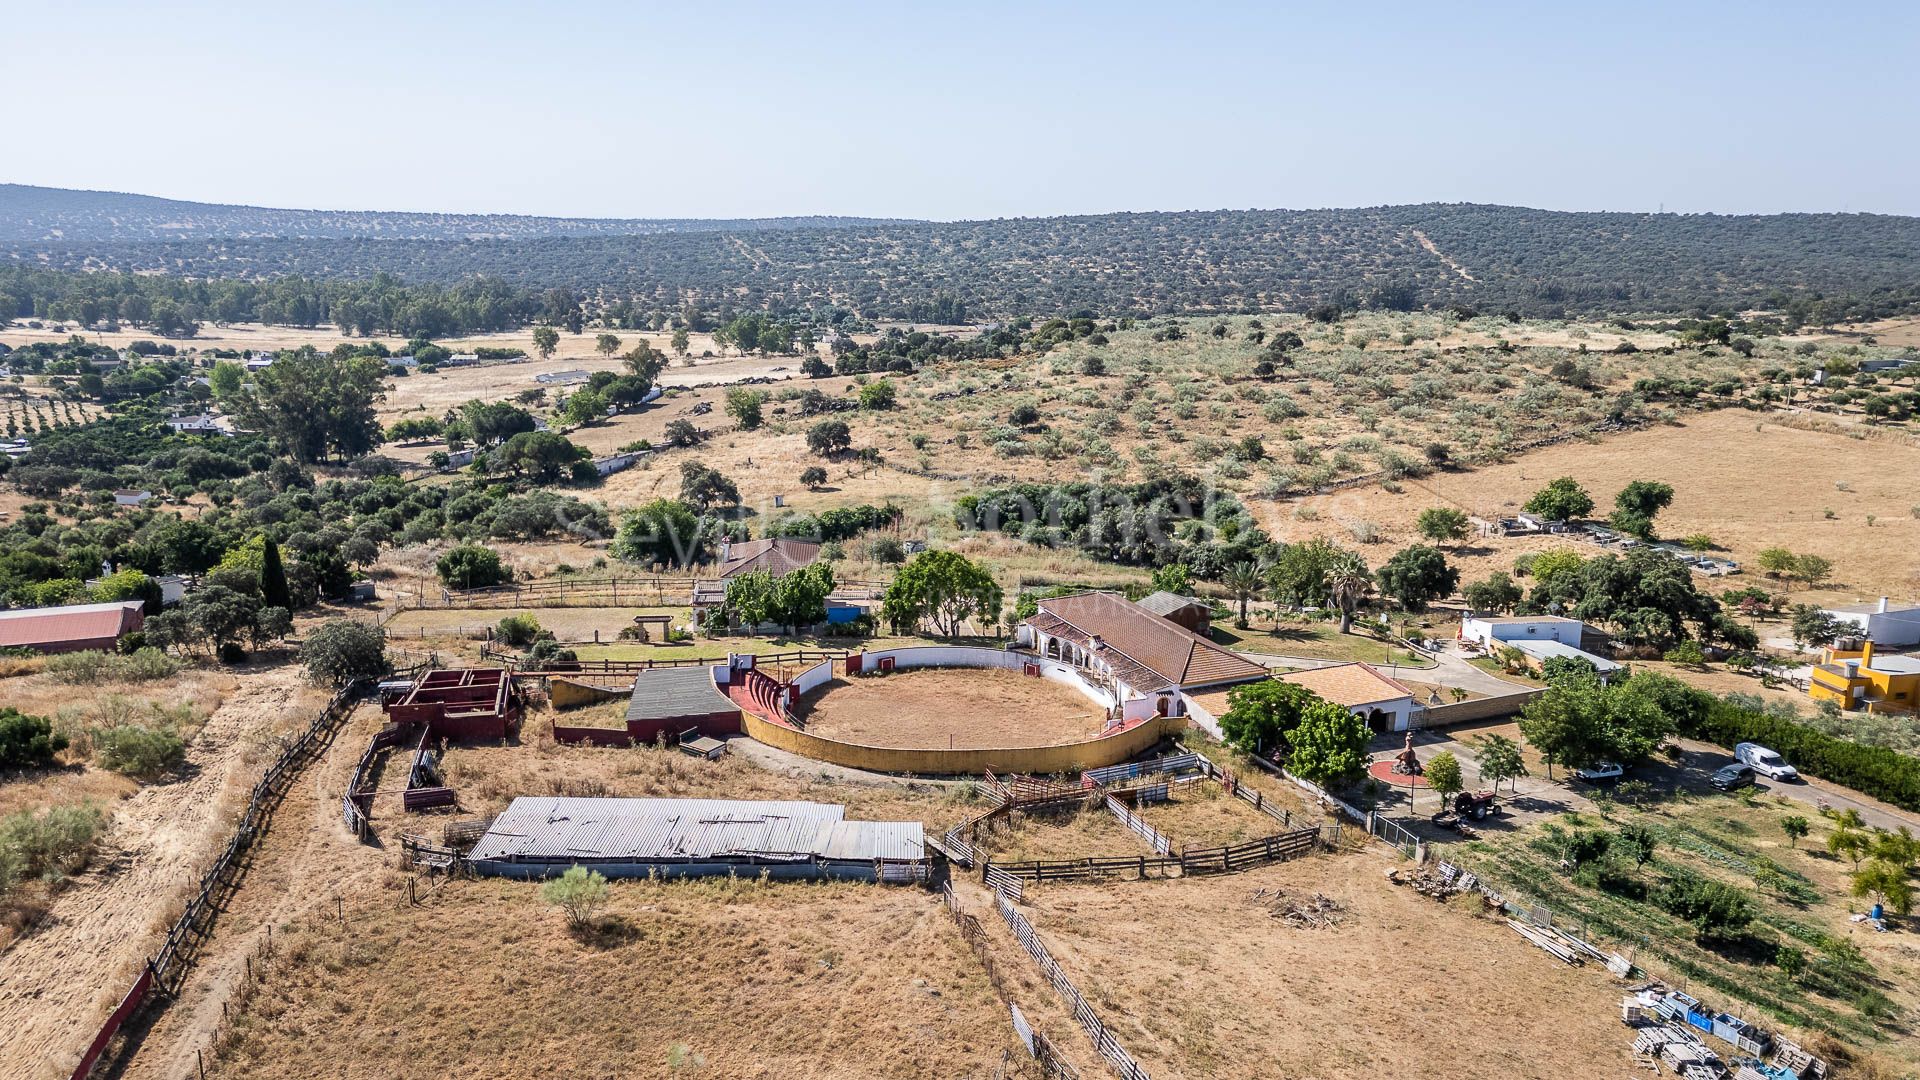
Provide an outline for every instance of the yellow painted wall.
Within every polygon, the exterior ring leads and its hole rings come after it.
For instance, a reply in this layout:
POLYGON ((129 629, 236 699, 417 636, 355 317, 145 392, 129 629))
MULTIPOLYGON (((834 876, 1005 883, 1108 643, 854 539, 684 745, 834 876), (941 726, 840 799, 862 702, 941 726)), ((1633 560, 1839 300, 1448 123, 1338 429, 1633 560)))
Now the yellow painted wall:
POLYGON ((1004 749, 919 749, 876 747, 838 741, 771 723, 749 712, 743 712, 746 733, 756 740, 805 757, 847 767, 873 771, 927 775, 982 774, 990 768, 997 773, 1023 773, 1040 775, 1076 772, 1120 763, 1139 755, 1163 739, 1186 728, 1186 717, 1159 717, 1122 732, 1082 742, 1052 746, 1004 749))
POLYGON ((550 677, 549 682, 549 696, 554 708, 567 708, 630 697, 632 693, 631 687, 625 689, 605 687, 583 683, 560 677, 550 677))

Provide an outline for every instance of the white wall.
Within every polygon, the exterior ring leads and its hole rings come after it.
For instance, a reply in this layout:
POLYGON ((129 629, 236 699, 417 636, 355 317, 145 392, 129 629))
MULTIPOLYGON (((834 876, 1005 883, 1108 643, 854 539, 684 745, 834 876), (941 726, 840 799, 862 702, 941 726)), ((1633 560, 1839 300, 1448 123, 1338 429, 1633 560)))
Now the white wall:
POLYGON ((1215 738, 1224 740, 1225 737, 1220 727, 1218 718, 1199 706, 1197 702, 1190 695, 1182 694, 1181 696, 1186 709, 1186 713, 1192 723, 1206 731, 1215 738))
POLYGON ((1580 645, 1583 627, 1580 622, 1550 620, 1515 622, 1494 622, 1482 619, 1463 620, 1461 634, 1463 638, 1478 641, 1491 648, 1494 641, 1532 640, 1553 640, 1576 648, 1580 645))
MULTIPOLYGON (((892 657, 897 670, 928 667, 985 668, 1020 671, 1029 663, 1038 665, 1043 678, 1068 686, 1106 710, 1115 706, 1114 697, 1102 688, 1087 683, 1071 665, 1026 653, 966 646, 921 646, 863 653, 861 664, 863 673, 877 670, 881 658, 892 657)), ((1152 699, 1146 699, 1147 716, 1152 714, 1152 699)))
POLYGON ((1872 614, 1866 617, 1867 621, 1866 631, 1878 646, 1905 646, 1920 642, 1920 610, 1906 610, 1872 614))
POLYGON ((831 680, 833 676, 833 661, 828 659, 809 669, 794 679, 791 684, 802 696, 831 680))

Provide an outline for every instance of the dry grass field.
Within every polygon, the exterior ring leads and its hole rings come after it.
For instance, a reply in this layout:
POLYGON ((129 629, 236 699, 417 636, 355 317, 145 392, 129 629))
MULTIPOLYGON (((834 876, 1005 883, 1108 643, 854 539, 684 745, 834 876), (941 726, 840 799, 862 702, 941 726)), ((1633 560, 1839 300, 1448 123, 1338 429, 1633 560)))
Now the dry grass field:
POLYGON ((121 687, 64 685, 41 673, 0 681, 0 701, 57 718, 64 712, 83 722, 110 708, 112 696, 192 704, 208 710, 187 744, 183 767, 142 786, 86 764, 0 780, 0 802, 13 809, 99 799, 109 823, 88 868, 49 897, 28 897, 44 907, 44 917, 24 935, 0 947, 0 1061, 58 1064, 86 1043, 93 1026, 164 931, 166 920, 214 849, 225 840, 237 801, 278 749, 278 737, 311 720, 327 694, 299 683, 292 670, 282 668, 241 674, 187 672, 170 682, 121 687))
MULTIPOLYGON (((1720 553, 1744 564, 1745 574, 1716 583, 1714 590, 1759 584, 1802 600, 1855 601, 1885 594, 1908 596, 1920 593, 1920 495, 1911 479, 1920 475, 1920 446, 1900 438, 1857 437, 1842 431, 1789 426, 1743 410, 1686 415, 1680 422, 1591 442, 1573 442, 1536 451, 1508 463, 1408 480, 1399 494, 1370 486, 1259 508, 1272 534, 1287 540, 1328 534, 1350 544, 1349 530, 1356 521, 1374 522, 1384 533, 1383 542, 1363 548, 1376 561, 1415 538, 1414 519, 1428 506, 1453 506, 1487 518, 1511 514, 1551 478, 1571 475, 1594 494, 1597 515, 1611 508, 1612 495, 1632 479, 1662 480, 1675 488, 1673 504, 1657 518, 1657 531, 1667 538, 1703 532, 1714 539, 1720 553), (1822 589, 1805 591, 1767 580, 1753 563, 1758 550, 1776 545, 1832 559, 1834 579, 1822 589)), ((1511 566, 1516 555, 1570 545, 1588 555, 1600 549, 1557 537, 1535 536, 1464 542, 1449 553, 1469 581, 1511 566)))
POLYGON ((974 749, 1054 745, 1082 740, 1100 733, 1105 712, 1073 689, 1045 679, 1029 678, 1014 672, 988 669, 915 669, 879 677, 837 678, 799 700, 795 711, 810 733, 858 744, 889 747, 974 749))
POLYGON ((1386 883, 1387 858, 1365 853, 1306 858, 1234 875, 1137 883, 1119 887, 1056 885, 1029 889, 1027 917, 1127 1050, 1156 1078, 1304 1076, 1326 1078, 1502 1076, 1546 1080, 1613 1080, 1634 1074, 1627 1033, 1618 1022, 1619 986, 1595 968, 1570 968, 1528 945, 1500 923, 1386 883), (1297 901, 1323 894, 1340 905, 1338 926, 1311 929, 1292 926, 1270 913, 1276 890, 1297 901))
POLYGON ((1124 857, 1153 855, 1150 847, 1097 803, 1037 813, 1019 813, 994 819, 982 825, 975 838, 977 851, 996 862, 1010 862, 1098 857, 1124 857))
MULTIPOLYGON (((1275 834, 1286 827, 1225 790, 1221 785, 1211 782, 1196 782, 1175 787, 1169 800, 1136 808, 1136 814, 1171 840, 1174 850, 1231 845, 1275 834)), ((1262 788, 1265 797, 1292 814, 1301 827, 1321 820, 1318 810, 1308 806, 1292 792, 1262 788)))
POLYGON ((747 1078, 994 1077, 1015 1039, 1002 1007, 936 896, 917 889, 849 884, 761 884, 753 881, 615 882, 603 930, 591 936, 570 935, 559 912, 540 903, 535 883, 488 880, 456 881, 440 887, 419 907, 409 907, 389 879, 352 893, 347 925, 322 915, 293 920, 276 935, 277 960, 232 1022, 211 1076, 283 1078, 581 1077, 725 1076, 747 1078))

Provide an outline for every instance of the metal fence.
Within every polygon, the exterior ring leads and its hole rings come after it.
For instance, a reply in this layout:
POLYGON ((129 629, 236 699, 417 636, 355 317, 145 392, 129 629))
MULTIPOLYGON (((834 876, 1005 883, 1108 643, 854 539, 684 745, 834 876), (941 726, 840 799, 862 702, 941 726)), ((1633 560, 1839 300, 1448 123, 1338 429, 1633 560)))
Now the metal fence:
POLYGON ((271 814, 279 806, 299 769, 325 744, 339 727, 370 683, 363 679, 339 690, 315 720, 287 746, 252 788, 249 800, 232 837, 200 880, 198 888, 152 958, 148 960, 117 1008, 108 1016, 72 1074, 73 1080, 81 1080, 89 1075, 116 1034, 158 990, 170 997, 179 988, 200 944, 207 938, 223 901, 237 887, 245 866, 244 857, 266 830, 271 814))

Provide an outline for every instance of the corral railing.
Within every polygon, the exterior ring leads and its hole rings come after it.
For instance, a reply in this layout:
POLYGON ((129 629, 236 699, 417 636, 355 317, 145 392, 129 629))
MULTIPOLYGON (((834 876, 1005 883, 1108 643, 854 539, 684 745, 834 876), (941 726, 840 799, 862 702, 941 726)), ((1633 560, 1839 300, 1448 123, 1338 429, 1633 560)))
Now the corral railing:
POLYGON ((954 919, 961 935, 985 970, 990 984, 1008 1009, 1016 1032, 1041 1069, 1044 1076, 1057 1080, 1079 1080, 1080 1071, 1059 1055, 1050 1039, 1028 1022, 1015 1001, 993 958, 986 931, 978 919, 962 910, 950 883, 941 886, 946 908, 954 919))
MULTIPOLYGON (((725 666, 725 657, 672 657, 657 659, 623 660, 597 659, 571 660, 552 660, 530 666, 522 655, 490 647, 482 649, 482 658, 507 665, 523 675, 631 674, 655 668, 699 666, 725 666)), ((843 650, 797 650, 789 652, 770 654, 754 654, 755 664, 816 664, 821 661, 843 659, 848 653, 843 650)))
POLYGON ((1424 851, 1424 840, 1403 826, 1377 813, 1369 812, 1365 817, 1365 825, 1369 833, 1394 846, 1409 858, 1420 860, 1424 851))
POLYGON ((1131 1057, 1070 979, 1041 940, 1025 916, 1015 909, 1003 894, 995 898, 996 908, 1023 948, 1039 967, 1050 983, 1068 1004, 1076 1022, 1083 1028, 1097 1050, 1117 1075, 1126 1080, 1149 1080, 1149 1074, 1131 1057))
POLYGON ((1132 876, 1132 881, 1171 876, 1176 872, 1181 876, 1239 872, 1257 866, 1294 859, 1312 852, 1321 844, 1321 830, 1315 826, 1232 845, 1184 850, 1177 854, 1100 857, 1073 859, 997 862, 990 860, 983 863, 983 880, 986 874, 1005 875, 1027 881, 1085 881, 1132 876))
POLYGON ((1211 766, 1211 762, 1198 753, 1186 753, 1139 763, 1129 763, 1085 771, 1080 775, 1084 786, 1104 786, 1120 781, 1165 772, 1176 772, 1204 765, 1211 766))
MULTIPOLYGON (((420 597, 423 606, 454 608, 529 607, 556 606, 673 607, 692 605, 696 590, 723 591, 726 580, 717 577, 640 575, 590 578, 556 578, 463 590, 440 589, 437 596, 427 592, 420 597)), ((885 589, 890 582, 869 580, 836 581, 836 590, 873 592, 885 589)))
POLYGON ((116 1034, 158 990, 169 996, 177 990, 199 946, 209 934, 224 899, 237 887, 245 867, 244 857, 262 835, 300 768, 330 739, 372 683, 362 680, 340 689, 308 727, 290 742, 252 788, 249 799, 232 836, 200 880, 198 888, 152 958, 148 960, 117 1008, 109 1015, 72 1074, 73 1080, 81 1080, 89 1075, 116 1034))
POLYGON ((1105 808, 1126 827, 1144 839, 1158 855, 1168 855, 1171 850, 1171 840, 1148 823, 1136 815, 1113 795, 1109 794, 1104 799, 1105 808))

